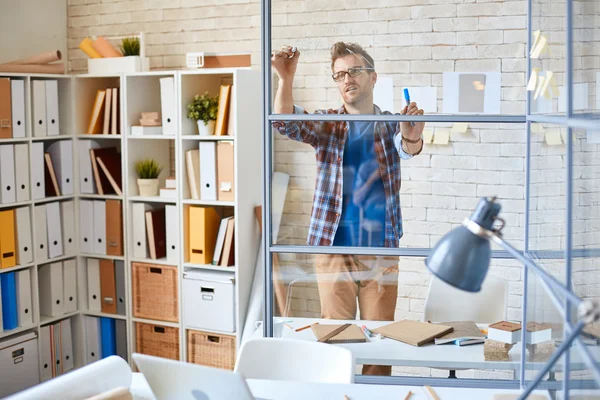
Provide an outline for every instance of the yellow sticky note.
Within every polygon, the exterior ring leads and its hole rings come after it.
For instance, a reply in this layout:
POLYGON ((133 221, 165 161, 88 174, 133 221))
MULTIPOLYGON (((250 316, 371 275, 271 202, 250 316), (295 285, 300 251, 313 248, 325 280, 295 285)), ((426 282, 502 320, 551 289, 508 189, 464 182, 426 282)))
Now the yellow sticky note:
POLYGON ((432 128, 427 128, 423 130, 423 142, 427 144, 431 143, 433 139, 433 135, 434 133, 432 128))
POLYGON ((545 133, 545 141, 547 145, 552 146, 556 145, 560 145, 562 144, 560 131, 557 129, 553 129, 548 131, 545 133))
POLYGON ((536 46, 533 49, 530 58, 533 59, 537 59, 544 49, 546 47, 547 41, 546 37, 542 35, 537 42, 536 46))
POLYGON ((530 55, 533 54, 534 49, 535 49, 541 34, 541 30, 537 30, 533 32, 533 34, 534 38, 532 46, 530 51, 530 55))
POLYGON ((449 144, 450 132, 446 130, 436 130, 433 143, 439 145, 445 145, 449 144))
POLYGON ((560 92, 553 74, 550 79, 550 85, 552 93, 552 97, 558 98, 560 96, 560 92))
POLYGON ((451 131, 453 133, 466 133, 466 132, 468 128, 468 123, 454 123, 451 131))
POLYGON ((544 131, 544 130, 543 126, 539 123, 532 123, 531 126, 531 132, 534 133, 543 133, 544 131))
POLYGON ((549 100, 552 98, 551 95, 550 91, 548 89, 551 82, 553 78, 553 72, 551 71, 546 71, 544 85, 541 92, 544 96, 545 98, 549 100))
POLYGON ((527 86, 527 91, 531 91, 535 90, 539 72, 539 68, 533 68, 531 74, 530 79, 527 86))
MULTIPOLYGON (((567 129, 561 129, 561 136, 565 144, 567 141, 567 129)), ((573 131, 572 136, 573 143, 576 139, 575 134, 573 131)))
POLYGON ((547 90, 547 86, 544 85, 545 81, 545 77, 541 76, 538 79, 538 85, 534 95, 534 99, 537 100, 537 99, 542 92, 542 91, 545 86, 547 90))

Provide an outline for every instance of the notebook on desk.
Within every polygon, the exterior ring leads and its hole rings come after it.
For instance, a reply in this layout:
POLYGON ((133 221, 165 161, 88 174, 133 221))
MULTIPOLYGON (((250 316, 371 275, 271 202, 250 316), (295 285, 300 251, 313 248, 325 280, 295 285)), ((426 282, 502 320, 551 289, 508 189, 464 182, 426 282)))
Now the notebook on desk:
POLYGON ((434 341, 436 345, 459 342, 458 345, 465 345, 470 344, 483 343, 485 339, 485 335, 481 333, 477 325, 472 321, 454 321, 450 322, 444 322, 436 325, 450 326, 454 328, 452 331, 440 337, 436 337, 434 341))
MULTIPOLYGON (((326 341, 326 343, 332 344, 355 343, 363 343, 367 341, 365 336, 362 331, 357 325, 353 324, 348 327, 341 332, 326 341)), ((324 337, 343 325, 312 324, 311 328, 317 339, 318 340, 324 337)))
POLYGON ((452 331, 454 327, 409 320, 401 320, 385 326, 372 330, 372 332, 380 334, 385 337, 389 338, 408 344, 415 346, 420 346, 431 341, 452 331))

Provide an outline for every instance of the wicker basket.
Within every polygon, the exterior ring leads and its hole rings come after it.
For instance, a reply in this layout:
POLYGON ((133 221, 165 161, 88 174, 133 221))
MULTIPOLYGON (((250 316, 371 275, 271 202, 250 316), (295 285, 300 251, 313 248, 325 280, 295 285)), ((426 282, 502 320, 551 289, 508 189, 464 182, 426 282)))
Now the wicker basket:
POLYGON ((177 267, 142 263, 132 263, 133 287, 133 317, 174 322, 178 322, 178 288, 177 267))
POLYGON ((236 357, 236 340, 235 336, 210 333, 198 331, 187 330, 187 361, 191 363, 203 365, 218 368, 233 370, 235 365, 236 357))
POLYGON ((179 360, 179 328, 168 327, 143 323, 136 323, 136 351, 140 353, 170 359, 179 360))

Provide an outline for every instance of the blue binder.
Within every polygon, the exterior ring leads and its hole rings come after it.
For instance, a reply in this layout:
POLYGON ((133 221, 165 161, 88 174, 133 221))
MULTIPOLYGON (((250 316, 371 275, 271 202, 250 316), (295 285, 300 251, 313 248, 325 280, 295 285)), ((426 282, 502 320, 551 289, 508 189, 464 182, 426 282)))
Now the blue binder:
POLYGON ((11 330, 18 327, 18 317, 17 298, 15 278, 15 272, 0 274, 1 296, 3 323, 3 330, 11 330))
POLYGON ((101 355, 103 359, 112 355, 116 355, 116 341, 115 320, 111 318, 100 317, 101 333, 101 355))

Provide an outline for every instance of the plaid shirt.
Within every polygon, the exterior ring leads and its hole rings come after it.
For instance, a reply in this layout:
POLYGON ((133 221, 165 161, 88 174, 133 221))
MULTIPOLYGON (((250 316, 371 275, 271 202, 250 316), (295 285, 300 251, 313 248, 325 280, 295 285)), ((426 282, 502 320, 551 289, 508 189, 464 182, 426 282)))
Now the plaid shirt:
MULTIPOLYGON (((348 134, 348 123, 332 121, 277 121, 272 124, 280 133, 294 140, 310 144, 314 148, 317 161, 317 177, 307 243, 314 246, 331 246, 340 221, 342 209, 343 156, 345 144, 348 134)), ((401 185, 400 159, 408 159, 413 157, 403 151, 401 145, 400 124, 392 122, 376 122, 374 130, 374 146, 386 197, 385 247, 399 247, 399 241, 403 234, 399 193, 401 185)), ((348 114, 343 105, 340 109, 316 110, 315 114, 348 114)), ((388 112, 383 112, 375 105, 375 114, 392 115, 388 112)), ((295 113, 308 113, 295 105, 295 113)))

